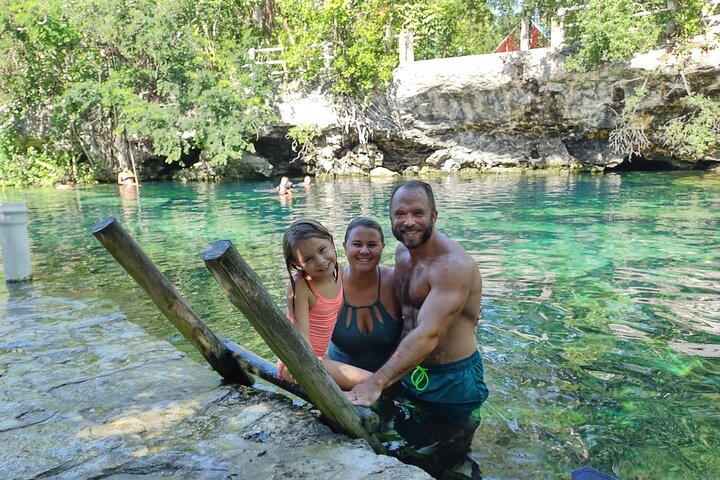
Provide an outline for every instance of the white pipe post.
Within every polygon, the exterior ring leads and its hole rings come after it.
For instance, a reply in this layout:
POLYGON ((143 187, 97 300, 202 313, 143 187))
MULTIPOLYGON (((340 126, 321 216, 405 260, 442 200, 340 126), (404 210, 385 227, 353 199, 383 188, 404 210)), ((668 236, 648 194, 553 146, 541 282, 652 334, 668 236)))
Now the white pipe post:
POLYGON ((414 62, 414 35, 412 29, 408 29, 406 32, 406 46, 405 44, 406 52, 406 62, 410 63, 414 62))
POLYGON ((399 65, 401 65, 407 62, 407 52, 406 45, 407 39, 406 34, 404 28, 398 36, 399 65))
POLYGON ((556 15, 552 18, 551 25, 551 50, 557 50, 563 47, 564 43, 564 22, 565 8, 559 8, 556 15))
POLYGON ((2 252, 4 280, 8 283, 29 281, 32 277, 30 257, 29 240, 27 228, 27 205, 22 203, 0 203, 0 248, 2 252))
POLYGON ((528 16, 527 11, 524 6, 521 9, 521 21, 520 44, 520 51, 529 51, 530 47, 531 25, 528 16))

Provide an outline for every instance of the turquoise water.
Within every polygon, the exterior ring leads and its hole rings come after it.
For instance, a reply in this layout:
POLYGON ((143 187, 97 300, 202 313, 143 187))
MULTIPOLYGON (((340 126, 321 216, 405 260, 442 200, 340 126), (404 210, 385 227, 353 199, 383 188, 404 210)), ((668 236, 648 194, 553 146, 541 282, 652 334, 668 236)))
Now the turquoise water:
MULTIPOLYGON (((568 478, 572 469, 586 464, 623 478, 709 478, 720 466, 720 175, 675 172, 594 176, 550 174, 488 176, 474 179, 446 178, 432 179, 439 210, 438 229, 460 242, 475 259, 484 279, 483 316, 477 333, 491 391, 471 452, 487 478, 568 478)), ((35 294, 86 300, 95 308, 122 310, 130 320, 187 351, 192 350, 90 233, 92 225, 108 215, 116 216, 197 312, 219 336, 230 338, 270 360, 275 358, 239 313, 226 301, 199 256, 214 239, 230 239, 281 304, 287 277, 281 253, 282 232, 291 220, 307 216, 321 220, 340 239, 349 220, 360 214, 377 217, 389 237, 383 261, 392 263, 393 241, 386 212, 393 182, 351 179, 320 182, 283 203, 271 192, 274 182, 230 184, 145 184, 137 197, 121 198, 115 185, 70 190, 0 189, 0 201, 28 202, 35 294)), ((9 293, 0 285, 0 301, 9 293)))

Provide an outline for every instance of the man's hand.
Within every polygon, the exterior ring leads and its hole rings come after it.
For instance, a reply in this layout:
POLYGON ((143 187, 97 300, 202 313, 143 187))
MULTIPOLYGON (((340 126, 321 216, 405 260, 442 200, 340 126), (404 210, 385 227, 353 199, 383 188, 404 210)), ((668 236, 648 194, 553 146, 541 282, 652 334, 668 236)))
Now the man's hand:
POLYGON ((376 386, 371 381, 366 381, 357 385, 351 390, 347 392, 343 392, 345 396, 353 405, 366 406, 368 407, 375 403, 382 393, 382 389, 376 386))

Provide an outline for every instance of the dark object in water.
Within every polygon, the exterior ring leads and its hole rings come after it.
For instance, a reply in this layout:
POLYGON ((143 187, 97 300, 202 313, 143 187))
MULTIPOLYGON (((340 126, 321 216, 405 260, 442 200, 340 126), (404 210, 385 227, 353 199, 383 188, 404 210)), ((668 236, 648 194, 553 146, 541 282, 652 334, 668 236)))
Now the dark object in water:
POLYGON ((573 480, 617 480, 617 478, 604 473, 598 471, 590 467, 583 467, 573 471, 571 478, 573 480))
POLYGON ((474 480, 483 478, 479 466, 468 454, 474 434, 480 423, 479 416, 474 415, 460 420, 443 410, 441 405, 424 402, 397 389, 388 395, 384 395, 378 405, 378 412, 381 419, 380 436, 388 450, 388 455, 395 457, 405 463, 420 467, 436 479, 449 480, 474 480))

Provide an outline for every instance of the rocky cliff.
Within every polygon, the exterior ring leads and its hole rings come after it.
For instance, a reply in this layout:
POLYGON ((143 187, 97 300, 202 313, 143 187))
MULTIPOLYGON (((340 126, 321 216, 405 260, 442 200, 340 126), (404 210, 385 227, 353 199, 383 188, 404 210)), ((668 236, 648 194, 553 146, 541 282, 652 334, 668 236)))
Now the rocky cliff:
POLYGON ((633 162, 636 168, 713 168, 720 164, 720 152, 712 150, 703 161, 682 158, 668 150, 658 132, 668 121, 687 113, 685 99, 688 89, 720 101, 720 48, 697 48, 684 58, 684 80, 681 75, 677 57, 663 50, 652 51, 627 63, 609 65, 601 70, 584 73, 569 72, 563 67, 567 52, 552 52, 546 49, 430 60, 404 64, 395 71, 392 91, 370 110, 375 113, 374 131, 368 132, 353 118, 334 118, 329 101, 317 94, 311 99, 289 98, 281 110, 285 125, 318 125, 323 131, 309 155, 291 165, 281 158, 270 134, 260 140, 260 153, 269 153, 271 145, 276 171, 301 171, 318 174, 368 174, 379 175, 472 169, 487 170, 556 168, 602 170, 633 162), (646 93, 635 110, 634 121, 647 142, 638 154, 614 150, 609 140, 610 132, 623 125, 621 115, 625 102, 642 86, 646 93), (366 145, 357 140, 364 135, 368 136, 366 145))

